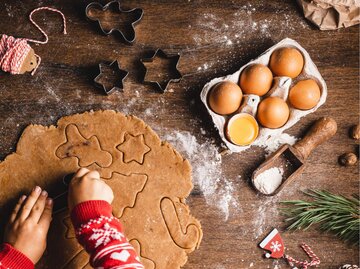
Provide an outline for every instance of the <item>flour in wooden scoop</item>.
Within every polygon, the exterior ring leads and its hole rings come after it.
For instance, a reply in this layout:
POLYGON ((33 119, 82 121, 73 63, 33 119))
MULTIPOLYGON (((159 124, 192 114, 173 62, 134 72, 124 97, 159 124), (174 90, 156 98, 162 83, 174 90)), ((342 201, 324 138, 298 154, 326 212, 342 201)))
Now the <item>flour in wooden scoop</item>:
POLYGON ((283 175, 284 171, 282 167, 273 167, 271 168, 266 170, 260 174, 255 177, 254 182, 255 187, 261 192, 265 194, 271 194, 282 184, 283 180, 283 175))

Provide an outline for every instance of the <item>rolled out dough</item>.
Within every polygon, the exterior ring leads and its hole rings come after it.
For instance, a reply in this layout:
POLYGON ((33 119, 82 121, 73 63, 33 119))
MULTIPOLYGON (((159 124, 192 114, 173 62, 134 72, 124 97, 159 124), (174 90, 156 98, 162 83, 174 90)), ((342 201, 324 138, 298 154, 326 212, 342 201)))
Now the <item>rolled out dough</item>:
MULTIPOLYGON (((75 172, 80 166, 99 171, 102 177, 114 190, 113 214, 121 219, 126 236, 138 252, 146 269, 178 269, 186 263, 188 254, 199 246, 202 236, 200 222, 190 215, 189 209, 184 200, 192 189, 190 164, 167 143, 163 143, 150 127, 137 118, 108 110, 106 111, 87 112, 62 118, 58 122, 57 127, 53 126, 30 125, 24 131, 18 143, 16 152, 8 156, 0 165, 0 211, 3 229, 4 222, 15 202, 21 194, 29 192, 36 183, 53 195, 66 191, 61 181, 65 174, 75 172)), ((89 257, 76 240, 67 209, 54 215, 48 238, 48 245, 45 255, 35 268, 41 269, 83 269, 91 268, 88 262, 89 257)))

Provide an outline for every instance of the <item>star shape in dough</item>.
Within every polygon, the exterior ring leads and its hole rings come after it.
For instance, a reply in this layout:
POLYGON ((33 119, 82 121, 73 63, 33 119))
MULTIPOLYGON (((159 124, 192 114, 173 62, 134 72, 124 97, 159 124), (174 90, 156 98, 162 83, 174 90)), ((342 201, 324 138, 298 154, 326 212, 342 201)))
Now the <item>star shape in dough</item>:
POLYGON ((126 135, 125 133, 125 139, 123 143, 117 146, 117 149, 123 153, 123 159, 124 163, 129 163, 133 161, 143 165, 145 156, 151 149, 150 147, 146 145, 145 141, 144 136, 143 134, 135 136, 132 135, 127 133, 126 135))

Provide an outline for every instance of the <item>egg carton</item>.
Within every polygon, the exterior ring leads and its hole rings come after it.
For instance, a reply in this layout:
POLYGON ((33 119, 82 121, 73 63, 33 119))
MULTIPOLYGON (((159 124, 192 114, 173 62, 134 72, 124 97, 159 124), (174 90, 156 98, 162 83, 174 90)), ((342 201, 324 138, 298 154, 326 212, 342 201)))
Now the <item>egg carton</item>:
POLYGON ((307 51, 297 42, 289 38, 284 39, 267 50, 257 58, 244 65, 236 72, 232 74, 214 79, 207 83, 203 88, 200 95, 202 101, 206 107, 223 141, 231 152, 241 152, 253 146, 266 147, 269 142, 278 137, 286 130, 294 125, 303 117, 317 110, 322 105, 325 103, 327 95, 327 85, 307 51), (259 124, 259 134, 255 141, 246 146, 238 146, 227 140, 225 133, 225 125, 230 116, 224 116, 214 113, 210 108, 208 104, 208 94, 214 85, 223 81, 231 81, 237 84, 239 84, 240 73, 249 65, 258 63, 268 66, 271 54, 275 50, 282 47, 295 47, 303 54, 304 60, 304 67, 300 75, 293 79, 286 77, 274 77, 274 82, 272 87, 268 93, 262 97, 255 95, 244 95, 243 99, 251 107, 250 111, 241 111, 243 112, 247 112, 256 116, 256 112, 258 104, 264 97, 275 96, 280 97, 288 103, 290 110, 289 118, 285 125, 276 129, 265 128, 259 124), (309 78, 314 79, 318 84, 320 88, 321 94, 319 102, 314 108, 307 110, 300 110, 293 107, 289 104, 288 98, 288 94, 291 87, 301 80, 307 79, 309 78))

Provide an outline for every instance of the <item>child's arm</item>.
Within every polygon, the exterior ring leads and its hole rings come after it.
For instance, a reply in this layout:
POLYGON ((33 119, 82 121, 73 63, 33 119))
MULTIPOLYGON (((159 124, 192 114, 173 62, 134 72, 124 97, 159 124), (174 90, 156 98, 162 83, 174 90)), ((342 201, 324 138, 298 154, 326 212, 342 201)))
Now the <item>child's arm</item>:
POLYGON ((0 255, 0 269, 9 269, 7 268, 16 269, 34 269, 34 264, 29 258, 9 244, 5 243, 1 246, 0 255))
POLYGON ((99 173, 94 171, 91 172, 85 168, 79 170, 70 183, 69 194, 69 207, 71 211, 71 217, 75 230, 77 239, 90 255, 90 264, 94 267, 100 267, 104 269, 113 268, 142 269, 144 268, 139 258, 134 249, 128 242, 122 231, 122 227, 119 220, 112 215, 112 210, 111 203, 113 199, 113 193, 110 187, 100 179, 99 173))
POLYGON ((20 198, 11 215, 5 233, 5 243, 0 246, 0 269, 34 269, 34 264, 39 261, 46 247, 46 238, 51 220, 52 208, 52 200, 47 197, 47 191, 42 191, 40 187, 36 187, 27 198, 25 195, 20 198))

